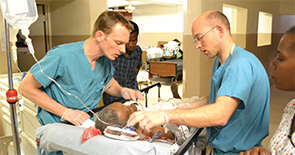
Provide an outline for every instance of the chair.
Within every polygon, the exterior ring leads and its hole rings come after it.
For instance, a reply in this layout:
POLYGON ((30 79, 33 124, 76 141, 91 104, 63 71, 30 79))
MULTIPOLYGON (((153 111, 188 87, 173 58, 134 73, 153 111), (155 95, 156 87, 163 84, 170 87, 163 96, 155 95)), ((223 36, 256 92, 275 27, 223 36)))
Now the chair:
POLYGON ((8 153, 8 148, 10 143, 13 142, 13 136, 2 136, 4 137, 0 137, 0 155, 7 155, 8 153))
MULTIPOLYGON (((13 136, 2 136, 4 137, 0 137, 0 155, 8 155, 8 148, 11 142, 13 142, 13 136)), ((20 137, 19 138, 19 143, 23 142, 22 141, 20 137)))
POLYGON ((141 88, 139 89, 143 89, 140 87, 143 85, 149 86, 149 81, 138 81, 138 86, 141 88))

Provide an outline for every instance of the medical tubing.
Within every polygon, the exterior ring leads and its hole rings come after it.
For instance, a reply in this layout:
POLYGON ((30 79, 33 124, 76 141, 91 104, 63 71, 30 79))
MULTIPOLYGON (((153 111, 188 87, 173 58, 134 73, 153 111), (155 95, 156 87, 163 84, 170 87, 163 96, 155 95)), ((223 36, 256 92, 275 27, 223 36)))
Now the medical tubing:
POLYGON ((21 73, 21 71, 18 65, 17 60, 17 47, 15 46, 15 42, 11 44, 13 44, 12 48, 11 46, 12 51, 13 59, 19 73, 21 73))
POLYGON ((169 122, 168 116, 166 115, 163 109, 161 109, 161 111, 162 113, 166 123, 164 124, 168 124, 169 122))
POLYGON ((10 36, 10 41, 12 44, 11 48, 12 52, 12 54, 14 62, 15 63, 18 70, 18 72, 22 73, 21 72, 21 71, 18 65, 17 60, 17 46, 16 48, 17 37, 16 37, 19 30, 19 29, 13 26, 11 26, 9 31, 11 35, 10 36))
MULTIPOLYGON (((82 104, 85 107, 101 122, 107 125, 109 125, 109 124, 103 121, 89 108, 75 95, 68 92, 61 87, 55 80, 48 76, 44 73, 41 66, 39 62, 36 58, 34 53, 35 53, 34 51, 32 52, 30 51, 35 49, 33 47, 31 43, 32 42, 29 42, 31 44, 31 48, 29 48, 30 52, 32 55, 34 59, 37 63, 43 75, 52 81, 63 91, 67 94, 72 96, 79 100, 82 104)), ((27 40, 30 41, 32 40, 30 39, 26 39, 27 42, 27 40)), ((28 44, 28 42, 26 43, 28 44)))
POLYGON ((181 126, 181 131, 183 135, 185 140, 187 140, 186 136, 183 129, 183 126, 181 124, 180 128, 181 126))

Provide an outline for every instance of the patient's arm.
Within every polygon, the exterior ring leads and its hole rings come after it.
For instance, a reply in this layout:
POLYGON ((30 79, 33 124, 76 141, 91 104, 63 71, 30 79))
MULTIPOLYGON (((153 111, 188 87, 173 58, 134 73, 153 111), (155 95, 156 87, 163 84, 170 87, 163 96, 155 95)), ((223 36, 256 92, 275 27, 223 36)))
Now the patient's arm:
POLYGON ((176 138, 168 131, 166 134, 163 127, 156 127, 152 128, 150 132, 148 132, 139 127, 138 127, 136 131, 138 133, 146 135, 144 136, 152 137, 156 132, 161 131, 161 135, 157 138, 160 139, 168 139, 173 140, 176 138))

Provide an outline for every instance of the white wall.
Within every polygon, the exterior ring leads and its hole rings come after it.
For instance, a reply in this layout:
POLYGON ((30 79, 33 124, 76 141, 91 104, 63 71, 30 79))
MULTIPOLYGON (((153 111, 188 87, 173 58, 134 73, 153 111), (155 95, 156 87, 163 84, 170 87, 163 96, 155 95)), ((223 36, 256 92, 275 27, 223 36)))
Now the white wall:
MULTIPOLYGON (((155 36, 154 40, 159 41, 169 41, 175 39, 173 38, 178 38, 182 43, 183 37, 183 6, 176 6, 154 5, 145 5, 143 6, 136 6, 137 11, 138 10, 152 10, 152 12, 134 13, 133 12, 132 19, 132 20, 138 24, 140 33, 141 36, 145 36, 149 34, 153 34, 153 36, 155 36), (171 38, 171 34, 176 35, 171 38), (154 34, 158 34, 158 36, 156 35, 154 34), (181 33, 181 35, 178 34, 181 33)), ((146 44, 153 45, 156 43, 147 43, 149 42, 139 40, 138 44, 143 48, 146 44)))
POLYGON ((149 10, 153 10, 153 12, 144 13, 138 14, 140 13, 133 13, 133 20, 137 22, 137 24, 141 26, 140 27, 141 33, 158 32, 162 33, 167 32, 183 32, 183 7, 172 6, 154 5, 149 5, 145 6, 136 6, 136 9, 149 10))

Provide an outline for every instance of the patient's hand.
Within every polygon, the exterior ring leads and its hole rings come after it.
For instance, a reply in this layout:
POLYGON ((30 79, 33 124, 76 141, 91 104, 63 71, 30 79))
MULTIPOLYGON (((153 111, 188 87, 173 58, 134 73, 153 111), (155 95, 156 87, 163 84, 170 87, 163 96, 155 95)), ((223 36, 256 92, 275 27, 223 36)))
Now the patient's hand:
POLYGON ((267 150, 267 149, 261 146, 262 147, 253 147, 252 149, 248 150, 245 152, 240 152, 240 154, 238 155, 270 155, 270 154, 267 150))

